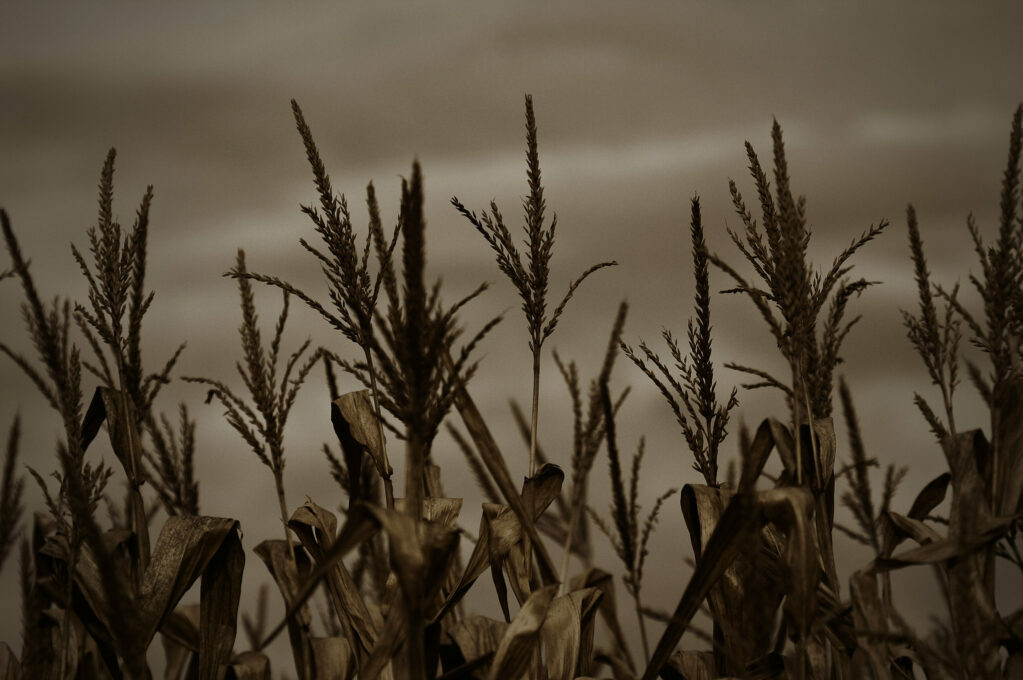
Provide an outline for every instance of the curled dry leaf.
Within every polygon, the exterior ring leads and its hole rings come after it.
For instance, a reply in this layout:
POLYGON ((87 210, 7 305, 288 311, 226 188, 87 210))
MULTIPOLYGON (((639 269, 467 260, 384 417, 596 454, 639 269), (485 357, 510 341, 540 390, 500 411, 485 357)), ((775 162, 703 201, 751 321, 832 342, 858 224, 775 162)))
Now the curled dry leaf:
POLYGON ((950 473, 946 472, 938 476, 926 485, 919 493, 912 504, 907 516, 912 519, 923 520, 944 500, 951 478, 950 473))
MULTIPOLYGON (((451 643, 450 647, 457 648, 457 653, 452 649, 444 666, 446 671, 453 672, 480 659, 486 660, 468 670, 468 676, 483 678, 486 674, 486 668, 496 651, 509 625, 505 622, 478 615, 466 618, 450 627, 446 634, 451 643)), ((442 649, 442 659, 446 655, 442 649)))
POLYGON ((313 659, 313 669, 312 680, 348 680, 355 677, 355 658, 350 645, 346 639, 339 637, 316 637, 309 640, 313 659))
POLYGON ((536 515, 528 512, 521 496, 516 490, 502 453, 478 409, 462 383, 455 387, 454 403, 485 465, 508 504, 524 527, 530 541, 539 566, 541 576, 545 585, 558 584, 557 571, 544 543, 540 539, 534 524, 536 515))
POLYGON ((294 560, 286 540, 281 539, 263 541, 255 547, 255 552, 262 560, 278 587, 287 610, 295 613, 286 619, 294 663, 299 678, 309 677, 312 654, 309 645, 312 617, 307 605, 296 605, 302 585, 308 580, 311 566, 307 553, 300 546, 294 546, 294 560))
POLYGON ((259 652, 253 651, 247 651, 240 654, 232 660, 225 675, 225 680, 271 680, 271 673, 270 662, 267 656, 259 652))
MULTIPOLYGON (((511 551, 523 538, 522 525, 513 510, 507 506, 484 503, 478 538, 458 585, 450 594, 432 620, 437 621, 451 610, 469 590, 474 582, 490 567, 500 568, 511 551)), ((556 465, 545 465, 532 480, 525 480, 522 495, 514 494, 520 503, 527 495, 534 501, 533 510, 534 521, 543 514, 559 493, 564 479, 564 473, 556 465)))
MULTIPOLYGON (((723 658, 718 660, 732 671, 739 673, 749 663, 770 651, 776 614, 785 592, 781 581, 775 574, 778 570, 767 566, 770 555, 760 547, 770 529, 765 527, 755 541, 744 550, 725 571, 719 582, 711 589, 708 600, 724 644, 723 658)), ((689 530, 695 558, 699 563, 703 553, 703 547, 710 538, 733 493, 727 489, 710 487, 703 485, 685 485, 680 498, 683 517, 689 530)), ((761 431, 770 432, 765 426, 761 431)))
POLYGON ((572 680, 581 674, 590 672, 589 663, 592 653, 595 616, 602 596, 602 592, 594 587, 570 592, 555 598, 550 604, 540 630, 540 639, 548 680, 572 680))
MULTIPOLYGON (((318 567, 325 566, 326 570, 327 589, 346 636, 352 644, 361 669, 368 658, 376 638, 377 624, 373 619, 351 576, 334 547, 342 542, 335 541, 336 517, 328 510, 309 501, 296 510, 289 521, 289 526, 296 534, 318 567)), ((299 606, 306 599, 300 596, 293 606, 299 606)), ((310 577, 311 581, 318 578, 318 568, 310 577)), ((310 595, 312 590, 307 587, 300 595, 305 595, 307 588, 310 595)), ((349 523, 354 520, 350 512, 349 523)))
POLYGON ((372 405, 368 390, 359 390, 342 395, 331 403, 331 420, 347 460, 359 461, 354 469, 358 469, 364 449, 370 454, 381 477, 390 477, 392 473, 380 434, 381 430, 372 405))
POLYGON ((569 591, 577 591, 590 588, 596 588, 602 596, 598 604, 598 610, 610 632, 615 649, 615 658, 621 660, 627 666, 631 673, 636 668, 625 639, 625 635, 619 621, 615 602, 614 579, 611 574, 598 568, 591 568, 572 578, 569 584, 569 591))
POLYGON ((546 586, 534 592, 519 611, 507 629, 496 652, 489 672, 487 676, 488 680, 517 680, 529 665, 533 652, 539 641, 539 633, 558 586, 546 586))

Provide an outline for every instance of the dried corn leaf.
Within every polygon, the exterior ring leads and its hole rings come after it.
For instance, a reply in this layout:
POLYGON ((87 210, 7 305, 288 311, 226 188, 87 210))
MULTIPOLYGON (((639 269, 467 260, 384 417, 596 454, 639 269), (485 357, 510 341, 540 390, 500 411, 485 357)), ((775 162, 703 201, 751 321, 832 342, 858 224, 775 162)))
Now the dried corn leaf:
POLYGON ((967 556, 981 548, 992 544, 1005 533, 1018 517, 1009 517, 991 521, 976 534, 958 541, 947 538, 911 549, 890 557, 879 557, 868 568, 876 574, 909 566, 929 564, 939 564, 967 556))
POLYGON ((590 672, 589 661, 592 655, 594 620, 602 594, 597 588, 587 588, 556 597, 550 604, 540 630, 540 639, 548 680, 572 680, 579 675, 590 672))
MULTIPOLYGON (((132 608, 125 612, 125 619, 119 619, 112 616, 95 555, 88 544, 83 544, 79 550, 75 564, 75 584, 78 596, 73 598, 73 605, 76 615, 99 643, 113 669, 118 666, 116 658, 124 646, 134 644, 131 639, 142 624, 139 618, 140 613, 132 608)), ((64 575, 72 552, 64 534, 36 534, 41 543, 35 554, 36 581, 40 589, 46 593, 52 601, 62 602, 65 596, 64 575)), ((122 559, 112 560, 112 565, 118 572, 117 583, 129 583, 131 579, 126 562, 122 559)), ((104 536, 104 546, 108 549, 129 533, 120 531, 114 536, 104 536)), ((132 597, 129 592, 116 594, 126 599, 132 597)))
POLYGON ((598 605, 598 610, 611 634, 617 655, 628 667, 631 673, 635 666, 617 615, 614 590, 614 579, 612 575, 598 568, 591 568, 570 579, 569 590, 576 591, 591 588, 597 589, 602 595, 598 605))
POLYGON ((97 387, 83 420, 82 428, 83 450, 88 446, 98 433, 104 421, 107 422, 109 435, 113 451, 130 478, 138 479, 141 471, 135 470, 131 455, 132 445, 136 446, 139 439, 137 428, 138 421, 135 409, 130 399, 125 398, 122 392, 105 387, 97 387))
POLYGON ((930 482, 920 491, 912 504, 907 516, 912 519, 923 520, 944 500, 951 478, 950 473, 946 472, 940 475, 930 482))
POLYGON ((737 494, 732 499, 722 515, 709 539, 705 544, 702 558, 693 573, 643 675, 643 680, 653 680, 670 657, 700 605, 737 555, 754 539, 759 531, 761 519, 757 501, 750 494, 737 494))
POLYGON ((355 677, 355 658, 350 645, 346 639, 340 637, 310 638, 313 662, 313 680, 348 680, 355 677))
MULTIPOLYGON (((288 607, 283 619, 262 641, 260 648, 266 647, 284 628, 286 622, 296 615, 296 611, 312 596, 322 579, 330 574, 346 555, 363 542, 371 538, 380 528, 373 517, 362 504, 358 504, 349 511, 345 523, 337 539, 324 549, 317 548, 319 556, 311 573, 296 597, 294 603, 288 607)), ((313 530, 307 527, 306 531, 313 536, 313 530)), ((370 616, 375 625, 377 619, 370 616)))
POLYGON ((381 439, 379 423, 372 405, 368 390, 359 390, 342 395, 331 403, 331 420, 336 434, 341 444, 352 479, 358 479, 358 471, 361 467, 362 454, 365 450, 370 454, 381 477, 389 477, 392 473, 384 448, 384 443, 381 439))
MULTIPOLYGON (((87 607, 81 612, 90 627, 90 634, 100 645, 100 651, 110 666, 108 646, 113 642, 121 654, 139 655, 146 649, 185 593, 199 576, 203 575, 199 640, 200 655, 206 651, 204 667, 200 669, 200 678, 212 678, 218 667, 228 661, 234 639, 237 602, 244 559, 238 535, 238 522, 228 519, 190 516, 169 518, 163 527, 149 566, 144 575, 141 591, 128 609, 133 620, 112 622, 109 617, 110 608, 100 583, 99 569, 89 550, 83 547, 77 560, 76 583, 87 607)), ((109 549, 123 542, 123 536, 112 534, 105 537, 109 549)), ((126 592, 119 596, 130 597, 126 592)))
POLYGON ((20 680, 21 674, 21 670, 17 658, 9 646, 6 642, 0 642, 0 680, 20 680))
MULTIPOLYGON (((299 538, 306 550, 318 565, 309 579, 315 583, 321 575, 326 577, 329 594, 346 636, 352 645, 361 668, 367 659, 376 639, 376 626, 359 592, 355 583, 334 547, 342 542, 335 539, 336 519, 333 513, 308 500, 294 512, 288 524, 299 538), (321 566, 327 568, 324 574, 319 574, 321 566)), ((306 587, 289 610, 291 614, 295 606, 300 606, 313 590, 306 587)), ((349 523, 353 522, 353 513, 349 513, 349 523)))
POLYGON ((462 384, 456 386, 454 402, 473 441, 481 458, 508 504, 524 527, 533 547, 543 581, 547 585, 559 583, 556 569, 545 546, 541 541, 534 525, 535 515, 528 513, 521 497, 516 491, 502 453, 473 401, 462 384))
POLYGON ((888 646, 880 637, 888 628, 884 605, 879 595, 877 581, 874 574, 859 570, 850 579, 850 591, 856 628, 860 631, 857 646, 852 658, 852 665, 857 677, 871 677, 877 680, 890 680, 890 674, 888 670, 890 654, 888 646))
POLYGON ((392 569, 396 577, 401 593, 400 601, 392 595, 387 617, 366 665, 360 668, 361 674, 371 677, 382 669, 404 641, 408 652, 408 674, 415 678, 424 677, 426 660, 424 643, 427 620, 426 613, 433 608, 457 548, 459 535, 457 530, 442 524, 421 520, 398 511, 362 504, 361 509, 370 514, 388 536, 392 569))
POLYGON ((539 640, 539 633, 545 617, 558 587, 551 585, 535 591, 519 611, 507 629, 496 652, 488 676, 488 680, 518 680, 529 665, 539 640))
POLYGON ((178 680, 190 665, 196 663, 199 646, 200 607, 196 605, 184 605, 176 608, 174 612, 168 617, 161 628, 161 636, 165 652, 166 665, 165 670, 165 680, 178 680))
POLYGON ((786 455, 793 457, 790 465, 794 466, 794 456, 791 445, 786 442, 782 437, 792 438, 786 428, 780 422, 773 419, 765 419, 758 427, 755 435, 748 449, 744 454, 743 466, 738 488, 740 492, 753 492, 757 480, 763 471, 772 450, 777 448, 786 468, 789 468, 790 462, 784 460, 786 455), (775 441, 782 441, 780 445, 775 441))
MULTIPOLYGON (((987 476, 990 472, 992 451, 988 441, 979 430, 945 438, 943 447, 951 474, 952 495, 949 512, 948 542, 954 544, 958 559, 949 561, 945 568, 948 579, 949 608, 959 656, 978 678, 995 678, 1000 674, 999 669, 997 629, 1000 623, 994 600, 994 590, 991 578, 991 562, 994 558, 992 542, 1014 521, 1013 517, 995 519, 987 476)), ((933 543, 918 549, 925 550, 942 543, 933 543)))
POLYGON ((998 447, 997 456, 997 470, 992 471, 996 476, 993 491, 994 510, 997 515, 1005 516, 1014 515, 1023 510, 1023 376, 1016 372, 1001 385, 998 392, 996 433, 995 438, 998 447))
POLYGON ((919 520, 899 514, 892 511, 888 511, 887 516, 899 539, 907 536, 921 545, 942 540, 942 536, 936 531, 919 520))
MULTIPOLYGON (((500 570, 512 549, 522 541, 522 526, 512 509, 504 505, 484 503, 478 538, 458 585, 450 594, 439 611, 432 620, 436 621, 448 613, 464 596, 479 577, 490 567, 500 596, 504 582, 500 570)), ((528 494, 534 500, 533 511, 534 520, 542 515, 560 492, 565 475, 556 465, 545 465, 531 481, 527 479, 523 486, 523 496, 515 495, 520 500, 528 494)), ((507 597, 503 596, 502 606, 506 607, 507 597)))
POLYGON ((711 680, 716 677, 714 656, 712 652, 682 650, 673 655, 666 666, 662 670, 661 676, 673 680, 711 680))
POLYGON ((260 652, 252 651, 246 651, 234 658, 231 662, 225 675, 225 680, 271 680, 271 670, 269 658, 260 652))
MULTIPOLYGON (((482 616, 472 616, 454 625, 448 630, 447 634, 457 648, 460 654, 460 666, 477 659, 494 656, 504 635, 508 628, 508 623, 482 616)), ((475 677, 483 677, 486 673, 476 672, 475 677)))
MULTIPOLYGON (((761 547, 770 530, 765 527, 751 544, 728 566, 719 582, 712 588, 708 597, 711 610, 724 646, 721 662, 735 672, 740 672, 753 660, 762 656, 771 649, 775 616, 781 603, 784 590, 777 569, 768 564, 769 558, 761 547)), ((683 517, 689 530, 695 558, 699 562, 702 556, 704 545, 710 538, 733 493, 726 489, 697 485, 686 485, 682 491, 680 500, 683 517)), ((770 433, 765 421, 758 432, 758 438, 763 442, 763 433, 770 433)), ((759 446, 755 440, 753 451, 759 446)))
POLYGON ((294 615, 287 618, 287 623, 293 658, 299 678, 309 678, 311 671, 311 651, 309 647, 311 616, 308 606, 296 606, 302 585, 307 581, 311 566, 306 552, 299 546, 294 546, 295 559, 293 559, 286 540, 280 539, 263 541, 255 547, 255 552, 263 561, 279 589, 287 610, 294 610, 294 615))
POLYGON ((820 572, 818 548, 816 544, 813 520, 814 510, 814 499, 804 487, 783 487, 759 493, 757 500, 764 518, 784 530, 786 538, 786 562, 789 572, 785 608, 803 639, 807 636, 816 608, 816 595, 820 572))
MULTIPOLYGON (((220 547, 213 555, 206 569, 202 571, 200 612, 199 680, 216 680, 221 677, 221 668, 231 660, 237 629, 238 611, 245 558, 238 531, 231 531, 224 539, 220 547)), ((154 556, 154 562, 159 555, 158 551, 154 556)))
POLYGON ((175 516, 168 519, 161 532, 154 550, 151 566, 146 572, 140 597, 140 609, 145 627, 140 633, 147 646, 155 633, 195 580, 212 565, 226 571, 237 570, 237 573, 226 573, 227 581, 221 581, 213 575, 215 587, 208 595, 218 598, 229 593, 231 584, 235 579, 240 586, 243 552, 240 559, 236 553, 241 551, 237 521, 223 518, 188 516, 175 516))
MULTIPOLYGON (((463 502, 462 498, 444 498, 431 496, 423 499, 423 519, 447 527, 455 527, 463 502)), ((395 509, 400 512, 406 512, 407 506, 406 498, 396 498, 395 503, 395 509)))

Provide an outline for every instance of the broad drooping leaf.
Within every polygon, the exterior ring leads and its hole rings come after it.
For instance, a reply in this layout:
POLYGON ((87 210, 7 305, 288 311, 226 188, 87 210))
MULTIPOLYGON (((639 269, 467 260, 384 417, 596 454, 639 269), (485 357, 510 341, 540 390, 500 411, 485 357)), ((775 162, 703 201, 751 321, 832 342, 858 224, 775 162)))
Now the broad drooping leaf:
MULTIPOLYGON (((725 571, 718 583, 711 589, 708 600, 724 644, 724 659, 720 659, 726 666, 734 666, 731 671, 740 672, 749 663, 771 650, 775 617, 784 595, 783 585, 764 564, 770 557, 761 545, 766 540, 769 529, 765 527, 725 571)), ((702 485, 685 485, 681 494, 682 515, 689 530, 696 561, 701 561, 703 547, 710 538, 728 502, 734 494, 730 490, 702 485)))
POLYGON ((368 390, 360 390, 342 395, 331 403, 331 420, 336 434, 341 444, 349 471, 353 479, 358 479, 358 474, 361 464, 363 451, 369 452, 381 477, 389 477, 392 473, 384 448, 384 443, 381 438, 379 422, 373 409, 368 390))
POLYGON ((813 522, 814 503, 809 491, 801 487, 781 487, 758 494, 740 493, 733 495, 707 539, 700 538, 702 551, 695 569, 643 675, 643 680, 652 680, 667 662, 700 605, 740 555, 757 544, 762 528, 769 522, 780 528, 785 537, 786 597, 785 609, 795 628, 805 638, 816 609, 819 562, 813 522))
POLYGON ((223 680, 271 680, 271 673, 270 662, 267 656, 260 652, 252 651, 246 651, 234 658, 227 670, 223 680))
POLYGON ((611 574, 598 568, 591 568, 572 578, 569 583, 569 591, 577 591, 592 588, 597 589, 602 596, 598 604, 598 610, 611 635, 616 657, 628 667, 630 671, 634 671, 635 666, 619 621, 615 600, 614 579, 611 574))
POLYGON ((450 644, 446 647, 442 646, 442 659, 445 659, 445 670, 451 672, 460 668, 473 677, 482 678, 486 677, 486 671, 509 625, 509 623, 477 615, 462 620, 451 627, 446 634, 450 644))
MULTIPOLYGON (((317 565, 329 565, 325 576, 332 604, 341 622, 346 637, 351 643, 360 667, 367 661, 376 638, 379 622, 374 621, 350 574, 340 558, 334 559, 332 549, 335 545, 336 519, 333 513, 309 501, 294 512, 288 524, 317 565)), ((305 588, 290 609, 303 600, 305 588)))
POLYGON ((709 539, 704 545, 703 554, 692 575, 641 679, 653 680, 669 659, 700 605, 739 553, 754 541, 761 527, 761 521, 756 500, 750 493, 739 493, 732 498, 719 520, 709 539))
POLYGON ((531 542, 543 582, 547 585, 558 584, 557 571, 544 544, 540 539, 535 527, 536 514, 528 512, 522 498, 516 490, 502 453, 478 409, 463 385, 457 385, 455 392, 454 403, 485 465, 505 499, 522 525, 526 534, 531 542))
POLYGON ((315 637, 310 639, 310 643, 313 662, 312 680, 348 680, 354 677, 356 668, 355 657, 347 640, 341 637, 315 637))
POLYGON ((540 630, 558 586, 546 586, 534 592, 517 614, 507 629, 496 652, 488 676, 488 680, 517 680, 529 666, 538 643, 540 630))
POLYGON ((587 588, 556 597, 550 604, 540 630, 540 639, 548 680, 574 680, 577 676, 591 673, 590 662, 592 655, 595 614, 603 593, 595 588, 587 588))
MULTIPOLYGON (((435 608, 434 601, 439 597, 440 589, 457 548, 459 536, 457 530, 443 523, 419 519, 402 512, 374 506, 365 507, 374 516, 388 538, 391 567, 396 576, 402 595, 402 607, 392 607, 388 615, 388 621, 401 616, 407 627, 405 641, 409 654, 409 677, 423 677, 426 662, 424 640, 428 611, 435 608)), ((461 501, 456 499, 442 499, 455 502, 452 509, 446 509, 447 504, 435 504, 440 515, 449 517, 452 524, 461 501)), ((402 640, 396 632, 393 636, 395 645, 402 640)))
MULTIPOLYGON (((438 620, 450 611, 488 567, 500 569, 511 551, 523 541, 523 531, 517 515, 508 506, 484 503, 478 538, 458 585, 450 594, 433 620, 438 620)), ((555 465, 544 465, 532 480, 525 480, 522 496, 515 494, 519 500, 528 495, 533 499, 533 513, 534 519, 542 515, 560 491, 565 474, 555 465)))
MULTIPOLYGON (((90 624, 90 636, 97 640, 109 666, 111 661, 102 647, 113 644, 119 654, 131 658, 143 658, 156 633, 172 614, 183 596, 197 579, 202 575, 198 645, 201 662, 199 673, 200 680, 216 677, 220 668, 229 661, 236 631, 235 626, 244 560, 237 521, 229 519, 191 516, 174 516, 166 521, 153 552, 149 567, 143 575, 140 593, 133 597, 127 589, 115 595, 129 600, 120 604, 133 616, 130 622, 110 620, 111 607, 102 585, 98 566, 87 546, 83 546, 76 562, 75 584, 81 595, 79 615, 90 624)), ((124 541, 124 532, 108 532, 105 549, 114 553, 124 541)), ((58 543, 50 542, 40 554, 47 553, 67 561, 67 547, 60 548, 58 543)))
POLYGON ((287 624, 293 659, 299 679, 309 677, 312 657, 309 640, 311 633, 311 614, 307 605, 296 605, 302 584, 308 580, 311 567, 306 551, 299 546, 294 546, 294 559, 286 541, 281 539, 263 541, 255 547, 255 552, 265 564, 278 587, 287 610, 294 610, 294 615, 287 618, 287 624))

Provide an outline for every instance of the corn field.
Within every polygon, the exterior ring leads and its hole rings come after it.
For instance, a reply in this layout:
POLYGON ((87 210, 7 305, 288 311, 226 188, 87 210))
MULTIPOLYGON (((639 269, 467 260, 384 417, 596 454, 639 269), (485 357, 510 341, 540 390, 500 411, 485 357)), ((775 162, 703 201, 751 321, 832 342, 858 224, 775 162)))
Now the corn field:
POLYGON ((1023 678, 1023 613, 1006 611, 996 596, 996 562, 1023 571, 1023 195, 1020 190, 1023 105, 1012 113, 996 225, 965 224, 978 264, 965 281, 982 303, 975 307, 931 273, 916 211, 866 226, 825 266, 810 261, 808 203, 791 185, 782 126, 773 122, 769 163, 747 142, 748 180, 728 182, 734 214, 728 252, 710 251, 699 197, 681 207, 687 213, 695 298, 684 335, 666 329, 655 344, 630 335, 626 302, 614 309, 602 362, 590 370, 546 348, 593 277, 609 276, 617 263, 609 258, 570 274, 568 288, 551 291, 557 217, 546 203, 533 98, 525 96, 526 193, 520 218, 451 198, 450 213, 493 254, 496 284, 514 291, 522 305, 473 328, 463 324, 464 307, 483 305, 488 283, 451 303, 439 281, 428 280, 424 169, 415 160, 401 183, 396 224, 386 224, 373 182, 357 210, 335 188, 301 106, 290 106, 312 176, 312 201, 300 209, 311 228, 300 242, 322 285, 304 290, 273 272, 251 271, 240 248, 224 283, 238 288, 238 363, 211 375, 178 375, 182 347, 155 363, 143 362, 145 320, 161 312, 146 281, 152 186, 145 192, 129 228, 114 217, 114 149, 101 165, 97 220, 71 252, 89 292, 82 300, 43 298, 17 237, 17 216, 0 212, 6 254, 0 286, 21 287, 21 330, 33 351, 16 350, 16 311, 7 309, 0 350, 43 396, 58 435, 51 469, 26 468, 20 458, 21 420, 8 414, 0 504, 0 568, 18 569, 20 592, 3 593, 5 616, 21 618, 21 638, 0 644, 0 679, 150 679, 161 670, 166 680, 408 678, 505 680, 779 678, 806 679, 1023 678), (906 238, 919 306, 902 312, 908 341, 919 357, 919 389, 936 388, 941 401, 914 400, 933 437, 927 444, 946 469, 902 503, 894 496, 906 472, 895 452, 868 450, 841 367, 843 343, 858 332, 857 300, 879 283, 853 274, 860 250, 906 238), (272 475, 281 526, 275 536, 242 536, 244 519, 206 516, 195 461, 206 454, 196 438, 194 412, 216 404, 242 447, 272 475), (304 384, 326 381, 333 439, 322 447, 323 464, 339 487, 337 498, 296 500, 285 493, 287 421, 304 384), (523 441, 499 441, 472 396, 499 388, 474 379, 493 334, 521 334, 525 323, 533 401, 512 411, 523 441), (616 365, 630 362, 656 387, 679 433, 679 451, 629 450, 620 434, 630 392, 612 380, 616 365), (749 318, 768 329, 786 372, 714 359, 712 308, 721 294, 747 299, 749 318), (651 538, 665 513, 681 513, 694 560, 682 592, 655 592, 643 582, 651 538), (938 580, 949 623, 915 631, 897 610, 892 575, 901 569, 938 580), (639 492, 644 459, 683 451, 691 474, 647 500, 639 492), (451 490, 433 446, 441 432, 457 444, 478 488, 451 490), (328 347, 286 341, 291 306, 311 311, 335 339, 328 347), (988 428, 965 430, 955 424, 959 389, 976 391, 991 416, 988 428), (774 415, 748 428, 737 418, 744 393, 758 389, 774 392, 774 415), (537 424, 557 417, 570 424, 572 445, 548 457, 537 424), (161 389, 172 381, 190 382, 195 400, 168 416, 161 389), (872 555, 863 565, 837 565, 836 540, 861 543, 872 555), (563 378, 568 399, 562 404, 540 404, 541 375, 563 378), (276 586, 242 602, 242 577, 253 570, 276 586), (42 492, 47 510, 30 516, 24 508, 28 484, 42 492), (590 479, 606 469, 611 492, 606 501, 591 494, 590 479), (257 308, 256 289, 272 289, 282 300, 276 309, 257 308), (743 374, 742 390, 718 389, 722 369, 743 374), (479 527, 465 526, 459 515, 467 504, 483 507, 479 527), (481 591, 498 599, 500 614, 476 614, 481 591), (526 479, 515 480, 508 465, 511 455, 528 456, 526 479), (283 666, 266 651, 285 638, 292 654, 283 666), (617 562, 597 563, 597 546, 609 546, 617 562), (266 612, 276 597, 286 613, 277 620, 266 612), (836 522, 836 505, 845 507, 855 523, 836 522))

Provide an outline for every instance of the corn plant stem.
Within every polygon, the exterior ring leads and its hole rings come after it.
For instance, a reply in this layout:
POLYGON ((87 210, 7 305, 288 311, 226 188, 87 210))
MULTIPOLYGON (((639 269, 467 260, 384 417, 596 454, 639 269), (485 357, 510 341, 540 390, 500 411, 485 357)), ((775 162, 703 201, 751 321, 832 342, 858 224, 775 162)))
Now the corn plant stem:
POLYGON ((386 472, 382 477, 384 486, 386 507, 390 509, 394 509, 394 501, 393 484, 391 474, 391 468, 387 457, 385 440, 382 422, 381 409, 378 396, 378 388, 372 358, 368 345, 363 345, 371 386, 371 393, 376 419, 376 423, 384 465, 386 472))
POLYGON ((573 502, 570 516, 569 523, 566 529, 566 536, 561 566, 559 571, 561 583, 559 589, 559 595, 564 595, 567 591, 569 567, 571 549, 574 538, 574 530, 579 521, 579 512, 581 503, 577 502, 573 502))
POLYGON ((801 452, 800 421, 799 412, 800 408, 796 396, 799 392, 798 387, 801 381, 800 373, 796 362, 792 360, 791 365, 793 378, 792 381, 792 410, 793 436, 795 453, 796 475, 796 482, 797 486, 802 486, 803 482, 803 476, 801 452))
POLYGON ((80 541, 75 537, 72 542, 68 565, 68 581, 65 593, 65 609, 61 629, 62 638, 61 642, 60 671, 59 678, 64 679, 67 674, 67 667, 70 650, 70 640, 71 618, 74 578, 77 562, 80 541))
MULTIPOLYGON (((533 376, 530 439, 529 478, 533 478, 536 473, 537 435, 540 375, 540 343, 534 341, 532 372, 533 376)), ((525 566, 525 576, 527 584, 532 588, 532 580, 531 582, 533 550, 530 538, 527 533, 524 538, 525 566)), ((530 678, 540 678, 539 648, 534 648, 531 657, 530 672, 530 678)), ((530 493, 529 505, 526 509, 531 522, 535 515, 535 501, 534 494, 530 493)), ((564 573, 568 570, 563 570, 560 578, 563 588, 565 579, 564 573)))
POLYGON ((283 482, 283 470, 276 466, 273 471, 276 492, 279 503, 282 523, 289 554, 293 562, 297 564, 294 546, 288 524, 288 516, 287 507, 283 482))
MULTIPOLYGON (((537 432, 539 397, 540 359, 539 347, 534 344, 532 373, 533 377, 529 460, 528 477, 532 478, 536 473, 537 432)), ((524 538, 525 566, 525 577, 528 584, 531 580, 532 564, 532 545, 528 533, 524 538)), ((532 495, 529 500, 530 505, 526 510, 532 519, 534 511, 532 495)))
POLYGON ((633 593, 636 615, 639 623, 645 663, 649 665, 650 659, 650 655, 648 638, 645 618, 642 613, 642 608, 640 596, 640 588, 636 586, 633 593))
POLYGON ((126 388, 124 360, 120 353, 115 352, 119 381, 121 412, 122 422, 127 432, 129 465, 126 471, 129 483, 132 514, 132 528, 138 549, 139 561, 136 566, 133 561, 134 580, 137 590, 141 590, 143 576, 148 566, 150 558, 150 541, 148 533, 148 525, 144 502, 140 491, 139 472, 141 465, 139 459, 139 448, 137 440, 137 430, 134 418, 130 417, 128 406, 129 393, 126 388))

